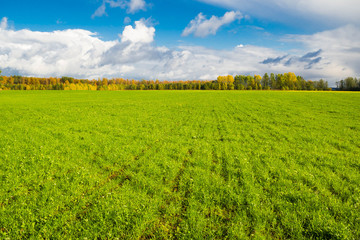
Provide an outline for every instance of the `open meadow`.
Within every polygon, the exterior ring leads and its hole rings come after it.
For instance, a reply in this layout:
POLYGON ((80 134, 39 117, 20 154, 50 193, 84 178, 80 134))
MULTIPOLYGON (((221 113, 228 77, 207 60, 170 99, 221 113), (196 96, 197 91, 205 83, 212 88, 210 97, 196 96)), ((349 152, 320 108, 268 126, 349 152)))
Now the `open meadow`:
POLYGON ((103 239, 292 239, 360 239, 360 93, 346 92, 223 91, 6 91, 0 91, 0 238, 103 239))

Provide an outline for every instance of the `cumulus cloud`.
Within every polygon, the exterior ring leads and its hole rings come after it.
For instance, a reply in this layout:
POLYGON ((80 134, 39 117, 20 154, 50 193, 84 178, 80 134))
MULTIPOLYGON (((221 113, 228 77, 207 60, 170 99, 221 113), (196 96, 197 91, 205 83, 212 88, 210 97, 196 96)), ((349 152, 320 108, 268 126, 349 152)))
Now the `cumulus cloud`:
POLYGON ((223 26, 224 25, 229 24, 235 21, 235 20, 239 20, 242 18, 242 14, 238 11, 229 11, 231 12, 227 12, 221 17, 213 16, 209 19, 208 19, 201 13, 199 13, 197 17, 189 23, 189 24, 184 30, 182 34, 182 36, 187 36, 191 34, 194 34, 194 36, 199 37, 205 37, 211 34, 215 35, 219 28, 223 26))
MULTIPOLYGON (((21 31, 5 30, 0 30, 0 68, 9 69, 20 74, 38 76, 48 76, 52 75, 57 76, 61 75, 90 76, 96 73, 98 66, 97 62, 102 53, 114 45, 117 41, 112 41, 104 42, 97 38, 95 34, 85 30, 78 29, 49 32, 34 32, 26 29, 21 31)), ((109 70, 114 73, 113 70, 104 68, 99 71, 109 70)))
POLYGON ((292 22, 295 24, 304 23, 301 21, 312 21, 316 20, 321 22, 323 24, 337 26, 350 23, 357 24, 360 22, 360 5, 358 0, 343 0, 339 1, 335 0, 270 0, 265 1, 261 0, 197 0, 199 1, 214 5, 221 6, 229 9, 240 10, 258 18, 274 20, 280 21, 286 23, 292 22))
POLYGON ((142 62, 149 60, 158 60, 162 58, 158 56, 164 51, 159 48, 152 45, 154 40, 155 32, 155 28, 151 26, 147 26, 147 21, 143 19, 139 21, 135 21, 135 27, 130 25, 126 26, 121 34, 119 34, 121 41, 117 43, 105 52, 103 53, 102 58, 99 65, 112 65, 114 66, 124 64, 132 64, 142 62))
POLYGON ((130 25, 126 26, 123 32, 120 36, 121 38, 121 42, 126 42, 128 41, 132 43, 149 43, 153 42, 155 33, 155 28, 153 27, 147 27, 145 23, 145 19, 140 21, 136 21, 135 24, 135 28, 134 28, 130 25))
POLYGON ((104 15, 107 15, 106 10, 107 5, 111 7, 112 8, 116 8, 118 7, 124 9, 126 8, 127 13, 136 13, 136 12, 141 10, 145 11, 147 5, 145 1, 143 0, 103 0, 102 5, 99 6, 93 14, 91 18, 100 17, 104 15))
POLYGON ((49 32, 40 32, 23 29, 17 31, 4 28, 0 28, 0 67, 5 75, 14 74, 43 77, 56 76, 69 76, 92 79, 100 77, 122 77, 140 79, 181 80, 195 79, 208 80, 216 79, 217 75, 236 74, 262 74, 266 72, 282 73, 291 71, 301 75, 307 79, 317 80, 323 78, 329 81, 331 86, 340 79, 349 76, 358 76, 360 72, 360 29, 351 25, 310 35, 288 35, 281 41, 295 41, 304 45, 304 51, 294 54, 269 48, 250 45, 240 45, 228 50, 218 50, 197 46, 182 46, 172 49, 162 46, 157 46, 154 40, 155 28, 147 25, 146 20, 135 21, 134 26, 126 26, 119 39, 112 41, 103 41, 94 33, 80 29, 73 29, 49 32))
MULTIPOLYGON (((0 69, 3 69, 5 74, 18 74, 32 76, 60 76, 65 75, 83 78, 95 78, 105 76, 125 76, 123 75, 130 72, 137 73, 133 64, 163 53, 165 49, 152 46, 151 44, 154 39, 155 31, 154 27, 146 27, 146 20, 135 21, 135 27, 130 26, 126 26, 122 34, 120 35, 121 39, 110 41, 103 41, 94 33, 80 29, 72 29, 60 31, 46 32, 42 32, 32 31, 25 29, 17 31, 0 28, 0 69)), ((3 18, 2 22, 6 22, 3 18)))

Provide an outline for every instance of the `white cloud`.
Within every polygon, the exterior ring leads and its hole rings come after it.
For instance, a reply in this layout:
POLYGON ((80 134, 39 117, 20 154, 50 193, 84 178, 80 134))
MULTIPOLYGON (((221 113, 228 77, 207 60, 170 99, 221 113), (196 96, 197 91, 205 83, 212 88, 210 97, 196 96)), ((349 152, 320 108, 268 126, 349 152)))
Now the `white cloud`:
POLYGON ((133 14, 141 10, 145 11, 147 6, 146 2, 143 0, 103 0, 103 4, 99 6, 93 14, 91 18, 100 17, 104 15, 107 15, 106 10, 106 6, 108 5, 112 8, 116 8, 118 7, 124 9, 126 8, 127 13, 131 13, 133 14))
POLYGON ((7 29, 8 25, 8 19, 5 17, 3 17, 0 23, 0 29, 4 29, 3 30, 7 29))
POLYGON ((16 74, 45 77, 52 76, 61 76, 65 75, 82 78, 95 78, 105 76, 123 76, 128 72, 130 77, 131 75, 139 76, 133 64, 143 62, 147 59, 152 59, 156 56, 164 53, 164 48, 157 48, 150 45, 154 41, 155 28, 145 26, 146 20, 135 21, 135 27, 130 26, 126 26, 121 36, 121 40, 109 41, 104 41, 98 38, 97 34, 81 29, 71 29, 62 31, 46 32, 42 32, 32 31, 25 29, 17 31, 4 29, 0 28, 0 68, 6 74, 16 74))
POLYGON ((142 21, 136 21, 135 24, 135 28, 134 28, 130 25, 126 26, 121 36, 121 42, 125 42, 128 41, 132 43, 149 43, 153 42, 155 33, 155 28, 153 27, 147 27, 145 24, 145 20, 140 20, 142 21))
POLYGON ((131 0, 128 4, 128 12, 130 13, 134 13, 140 10, 145 10, 146 8, 146 4, 144 0, 131 0))
POLYGON ((321 55, 323 58, 324 65, 323 67, 325 72, 334 76, 359 76, 360 74, 360 27, 352 25, 347 25, 342 27, 309 35, 289 35, 286 40, 300 42, 304 44, 307 49, 322 49, 321 55))
POLYGON ((117 41, 103 41, 97 38, 95 34, 85 30, 78 29, 49 32, 36 32, 24 29, 17 31, 0 29, 0 68, 10 71, 10 73, 16 73, 35 76, 49 76, 72 75, 77 77, 82 76, 86 76, 90 77, 99 72, 103 73, 107 71, 115 73, 113 69, 99 66, 98 63, 101 59, 101 55, 107 50, 116 44, 117 41))
POLYGON ((233 74, 262 74, 266 72, 282 73, 291 71, 308 79, 316 80, 322 78, 329 80, 330 85, 334 85, 335 81, 348 76, 360 76, 360 29, 352 25, 311 35, 295 35, 287 36, 281 41, 296 41, 304 44, 304 49, 296 54, 275 50, 271 48, 240 44, 229 50, 217 50, 196 46, 180 46, 176 49, 169 49, 165 47, 157 47, 154 42, 155 28, 147 25, 145 20, 135 21, 135 26, 126 26, 119 39, 112 41, 103 41, 94 33, 81 29, 77 29, 49 32, 40 32, 28 30, 20 30, 0 29, 0 67, 5 75, 14 74, 43 77, 56 76, 71 76, 80 78, 117 77, 169 80, 216 79, 217 75, 233 74))
POLYGON ((238 11, 229 11, 231 12, 226 12, 223 17, 212 16, 209 20, 201 13, 199 13, 197 17, 189 23, 189 24, 184 30, 182 34, 182 36, 187 36, 191 34, 193 34, 198 37, 205 37, 211 34, 215 35, 219 28, 236 20, 240 20, 242 18, 242 14, 238 11))
POLYGON ((280 21, 286 23, 292 22, 294 24, 304 23, 301 21, 312 21, 316 20, 318 25, 319 21, 323 24, 328 25, 337 26, 350 23, 357 24, 360 22, 360 5, 358 0, 278 0, 250 0, 197 0, 206 3, 224 7, 230 9, 239 10, 248 13, 253 16, 260 18, 280 21))

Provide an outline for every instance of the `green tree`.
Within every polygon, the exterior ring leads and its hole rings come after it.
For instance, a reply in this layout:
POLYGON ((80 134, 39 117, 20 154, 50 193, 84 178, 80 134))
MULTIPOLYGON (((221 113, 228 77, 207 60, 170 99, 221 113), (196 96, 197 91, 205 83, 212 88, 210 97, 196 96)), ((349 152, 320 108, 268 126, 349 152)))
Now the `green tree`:
POLYGON ((236 75, 234 81, 235 89, 241 90, 245 89, 246 85, 245 83, 246 81, 246 76, 242 75, 236 75))
POLYGON ((271 90, 272 89, 276 89, 276 82, 275 75, 276 74, 272 73, 270 75, 270 82, 269 82, 271 90))
POLYGON ((327 81, 325 81, 322 79, 320 79, 317 83, 317 89, 320 90, 326 90, 328 89, 328 85, 327 81))
POLYGON ((282 74, 277 74, 276 77, 276 89, 284 90, 286 89, 285 86, 285 82, 284 75, 282 74))
POLYGON ((246 77, 246 81, 247 89, 250 90, 255 89, 255 81, 254 77, 250 76, 248 76, 246 77))
POLYGON ((263 77, 262 76, 261 84, 264 90, 265 89, 267 90, 270 89, 270 79, 268 75, 268 73, 265 73, 263 77))
POLYGON ((345 80, 345 90, 355 90, 357 86, 355 79, 352 77, 347 77, 345 80))

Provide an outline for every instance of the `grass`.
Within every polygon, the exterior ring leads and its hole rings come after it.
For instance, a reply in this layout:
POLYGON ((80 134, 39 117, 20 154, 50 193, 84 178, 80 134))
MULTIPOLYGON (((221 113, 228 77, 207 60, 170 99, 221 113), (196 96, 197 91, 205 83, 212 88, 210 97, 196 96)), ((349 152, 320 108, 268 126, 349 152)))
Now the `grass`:
POLYGON ((79 92, 57 91, 1 91, 0 99, 0 238, 30 238, 181 239, 360 239, 360 94, 335 92, 213 91, 161 91, 79 92))

